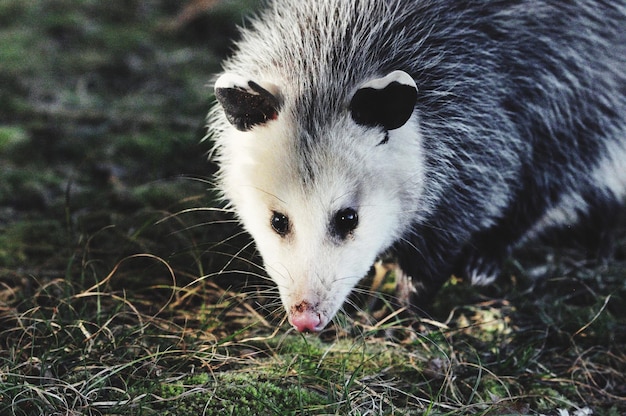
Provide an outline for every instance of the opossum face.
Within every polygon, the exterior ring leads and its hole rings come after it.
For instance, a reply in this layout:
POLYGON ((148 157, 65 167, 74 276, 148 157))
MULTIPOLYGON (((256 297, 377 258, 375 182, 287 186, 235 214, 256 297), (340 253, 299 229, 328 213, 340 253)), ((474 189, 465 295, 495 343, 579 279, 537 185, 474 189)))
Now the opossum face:
POLYGON ((400 237, 410 218, 414 218, 423 178, 420 141, 416 121, 411 119, 416 98, 416 86, 409 75, 396 70, 385 77, 366 82, 355 91, 342 114, 334 114, 313 133, 300 126, 289 96, 281 94, 281 87, 258 83, 229 75, 222 76, 216 84, 216 94, 228 120, 234 127, 217 139, 220 154, 222 187, 245 227, 252 235, 262 256, 267 272, 277 285, 291 324, 299 331, 320 331, 332 319, 358 281, 366 274, 378 255, 400 237))

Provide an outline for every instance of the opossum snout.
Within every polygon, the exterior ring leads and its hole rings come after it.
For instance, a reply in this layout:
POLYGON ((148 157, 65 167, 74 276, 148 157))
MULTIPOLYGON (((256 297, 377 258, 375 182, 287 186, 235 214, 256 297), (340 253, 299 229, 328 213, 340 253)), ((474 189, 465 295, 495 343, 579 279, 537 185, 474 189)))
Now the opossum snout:
POLYGON ((318 332, 323 329, 326 323, 323 320, 321 314, 317 311, 315 306, 306 301, 300 303, 291 307, 288 316, 289 321, 296 330, 300 332, 310 331, 311 332, 318 332))

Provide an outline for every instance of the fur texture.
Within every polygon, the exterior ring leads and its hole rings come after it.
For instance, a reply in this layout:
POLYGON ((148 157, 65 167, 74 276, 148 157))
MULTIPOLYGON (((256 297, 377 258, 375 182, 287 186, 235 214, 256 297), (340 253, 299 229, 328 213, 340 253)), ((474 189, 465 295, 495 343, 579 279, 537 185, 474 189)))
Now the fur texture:
POLYGON ((555 3, 547 0, 487 1, 400 0, 276 0, 243 31, 233 56, 224 63, 224 74, 215 87, 221 104, 210 113, 210 133, 215 141, 221 190, 257 243, 269 275, 277 284, 290 320, 298 330, 322 330, 378 256, 390 248, 419 295, 435 289, 454 272, 480 284, 491 283, 512 247, 553 227, 584 223, 588 241, 604 246, 608 229, 613 229, 626 194, 626 1, 576 0, 555 3), (400 126, 362 122, 352 113, 357 93, 370 85, 378 92, 389 85, 393 71, 399 71, 395 85, 410 86, 400 74, 409 74, 418 91, 410 118, 400 126), (257 117, 250 122, 248 107, 234 112, 242 99, 269 97, 254 104, 257 117), (359 216, 349 223, 340 214, 348 211, 359 216), (245 119, 236 127, 231 116, 245 119))

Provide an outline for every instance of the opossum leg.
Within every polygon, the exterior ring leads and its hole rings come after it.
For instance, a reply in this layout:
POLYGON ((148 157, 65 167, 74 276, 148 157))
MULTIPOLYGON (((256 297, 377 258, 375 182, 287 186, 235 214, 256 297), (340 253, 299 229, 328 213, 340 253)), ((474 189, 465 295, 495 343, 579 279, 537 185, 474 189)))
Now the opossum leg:
MULTIPOLYGON (((455 274, 475 285, 488 285, 498 278, 502 271, 502 266, 505 260, 510 257, 513 248, 532 240, 540 236, 543 241, 554 247, 574 248, 589 261, 604 265, 612 258, 615 246, 615 232, 625 220, 622 206, 618 200, 610 198, 598 191, 591 191, 580 198, 582 202, 578 208, 556 206, 551 211, 552 224, 544 220, 526 221, 526 226, 521 226, 522 220, 517 223, 504 222, 473 237, 470 243, 466 245, 455 267, 455 274), (563 216, 554 213, 561 209, 565 210, 563 216), (534 227, 537 223, 543 224, 540 228, 534 227), (571 219, 575 222, 569 222, 565 219, 571 219), (558 221, 561 217, 565 220, 558 221)), ((512 218, 521 218, 518 214, 512 218)))
POLYGON ((584 202, 582 212, 576 212, 577 224, 555 224, 553 229, 544 230, 547 235, 544 239, 556 246, 569 247, 582 252, 587 260, 601 264, 607 263, 613 256, 615 247, 616 233, 624 223, 625 213, 619 200, 607 196, 600 191, 586 193, 583 197, 584 202))
POLYGON ((434 300, 436 292, 440 289, 445 280, 435 281, 416 279, 409 275, 398 266, 395 271, 396 279, 396 296, 400 306, 403 306, 421 316, 427 316, 429 308, 434 300))
POLYGON ((508 257, 510 251, 505 244, 502 248, 484 247, 476 246, 474 243, 471 247, 466 249, 464 254, 458 263, 455 274, 468 281, 473 285, 477 285, 484 286, 493 283, 501 273, 504 260, 508 257))
POLYGON ((584 235, 584 239, 587 243, 586 249, 587 257, 602 264, 606 263, 613 258, 616 243, 617 231, 624 225, 625 215, 624 209, 616 202, 613 204, 607 202, 609 205, 593 211, 590 217, 589 225, 583 229, 584 235))
POLYGON ((616 232, 624 223, 625 217, 623 207, 616 199, 599 198, 595 197, 591 203, 587 215, 588 221, 583 221, 581 230, 583 246, 586 252, 587 258, 598 262, 601 264, 607 263, 614 255, 616 239, 616 232))
POLYGON ((400 304, 407 307, 419 315, 427 315, 427 309, 431 306, 436 294, 442 286, 452 275, 452 265, 448 259, 456 257, 458 252, 453 249, 456 244, 451 244, 446 240, 436 238, 435 228, 428 227, 413 234, 414 241, 405 240, 394 247, 394 254, 398 265, 396 271, 396 295, 400 304), (420 247, 419 252, 415 247, 420 247), (428 244, 423 243, 428 240, 428 244))

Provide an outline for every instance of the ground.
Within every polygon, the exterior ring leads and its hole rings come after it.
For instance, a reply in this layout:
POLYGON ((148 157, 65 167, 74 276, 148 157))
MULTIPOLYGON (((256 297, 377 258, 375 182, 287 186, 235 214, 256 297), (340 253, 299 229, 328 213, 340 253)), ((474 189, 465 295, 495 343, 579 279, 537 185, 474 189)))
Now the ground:
POLYGON ((536 244, 517 253, 496 285, 478 291, 453 278, 443 289, 426 318, 420 319, 393 305, 393 273, 381 266, 382 286, 366 279, 356 304, 320 335, 298 335, 285 324, 275 288, 265 278, 249 239, 219 205, 210 176, 215 169, 207 157, 211 141, 203 141, 205 116, 213 101, 210 83, 236 34, 235 26, 259 4, 254 1, 175 1, 3 0, 0 11, 0 415, 131 414, 135 415, 292 414, 443 414, 620 415, 626 412, 626 232, 622 229, 615 258, 603 265, 591 264, 578 252, 536 244))

